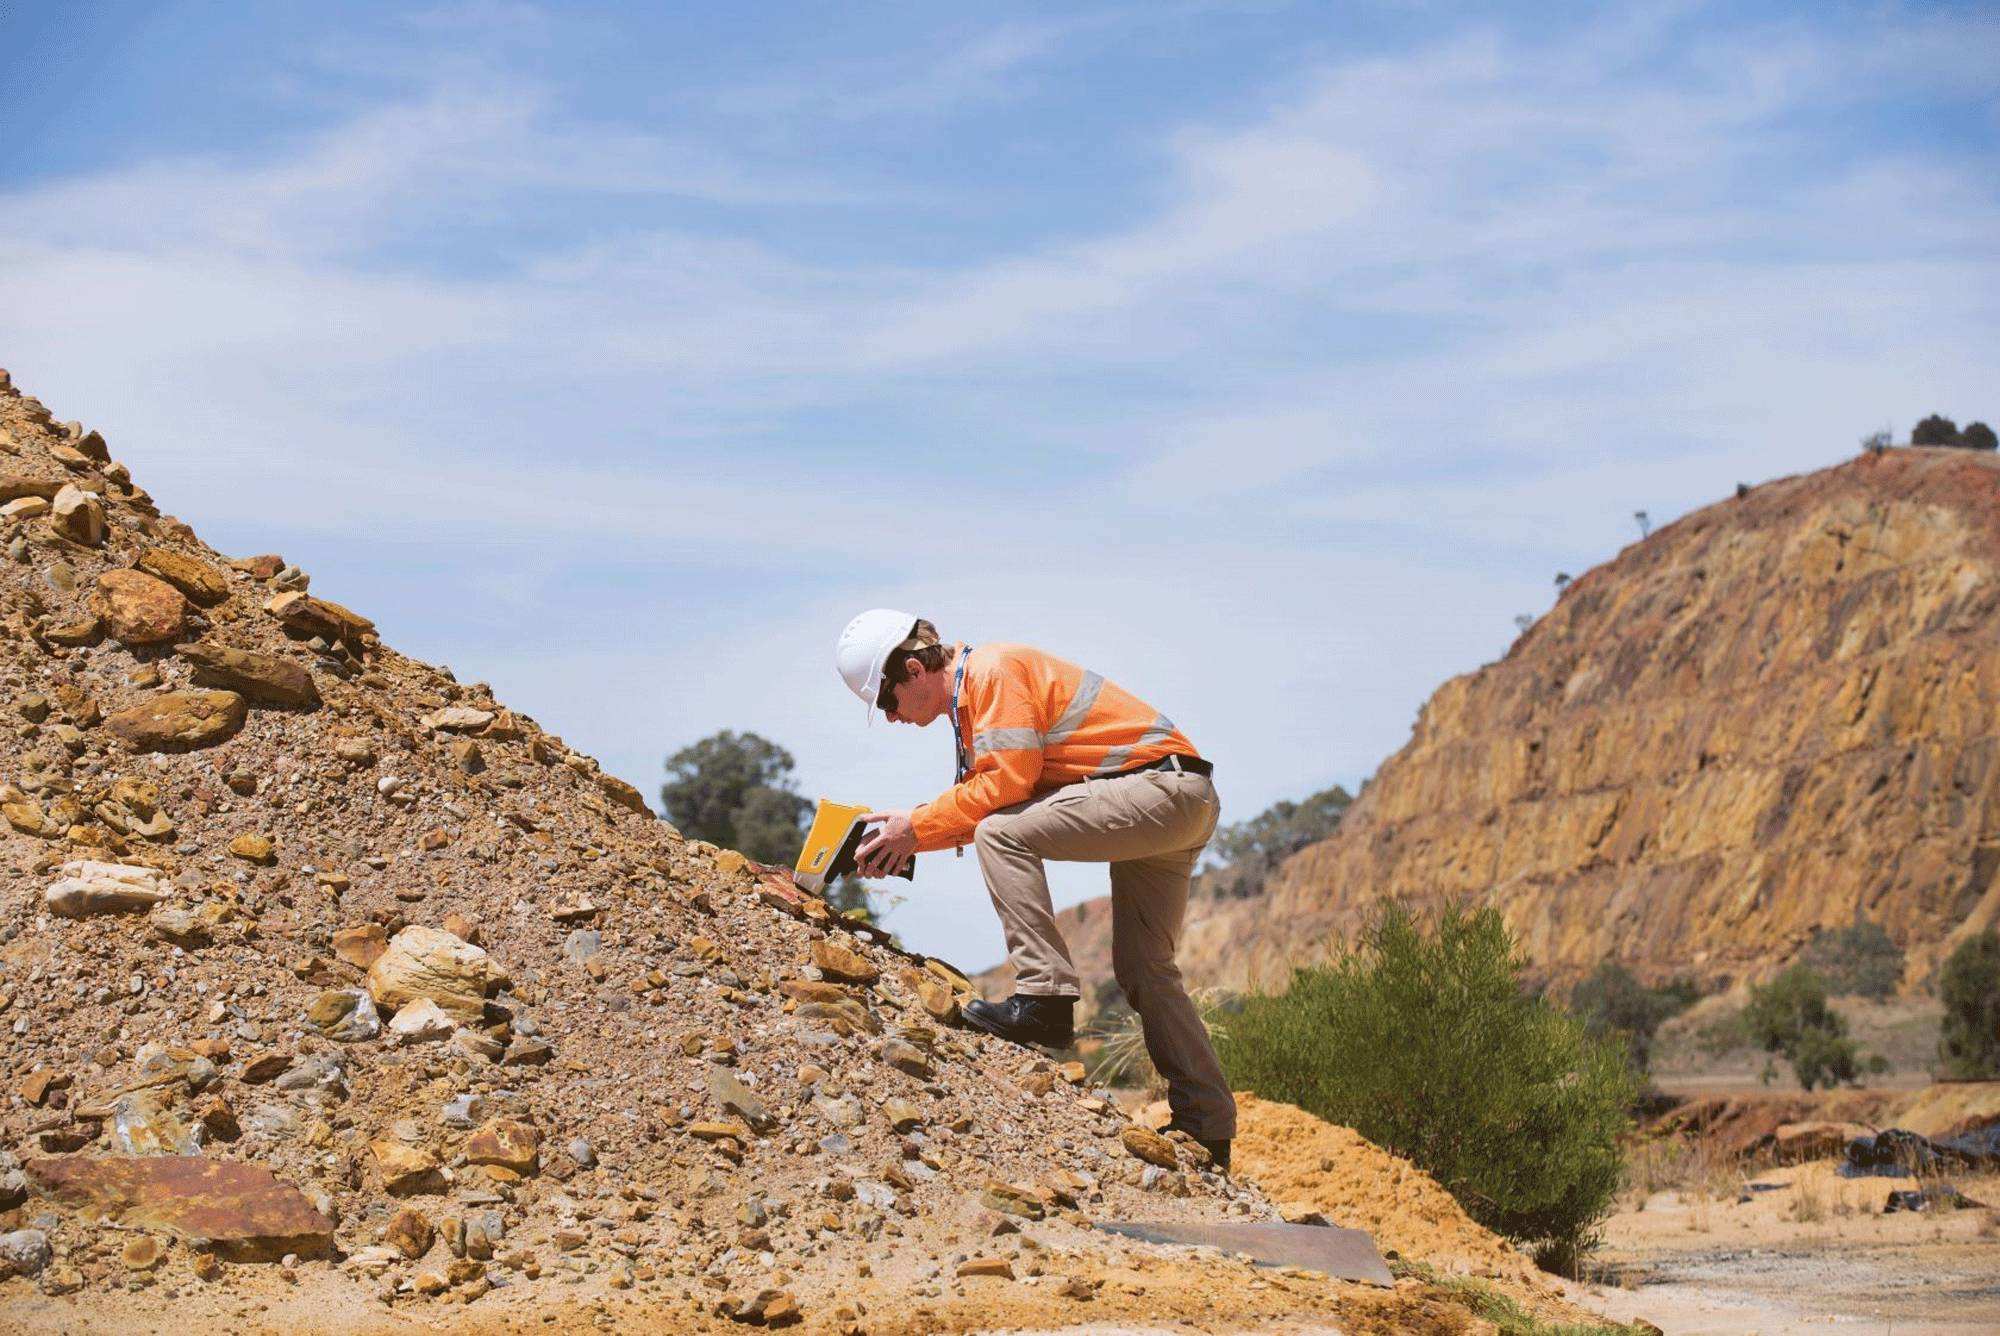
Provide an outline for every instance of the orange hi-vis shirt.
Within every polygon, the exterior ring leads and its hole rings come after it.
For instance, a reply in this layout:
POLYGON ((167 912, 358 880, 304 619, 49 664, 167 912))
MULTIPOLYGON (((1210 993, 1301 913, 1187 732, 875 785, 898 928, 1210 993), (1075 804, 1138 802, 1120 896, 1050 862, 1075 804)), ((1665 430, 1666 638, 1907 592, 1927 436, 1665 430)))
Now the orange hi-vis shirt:
POLYGON ((967 655, 955 727, 971 763, 968 777, 911 813, 919 851, 935 851, 968 843, 978 822, 991 812, 1084 779, 1110 775, 1174 754, 1199 756, 1191 742, 1162 714, 1101 676, 1027 645, 993 644, 976 647, 967 655))

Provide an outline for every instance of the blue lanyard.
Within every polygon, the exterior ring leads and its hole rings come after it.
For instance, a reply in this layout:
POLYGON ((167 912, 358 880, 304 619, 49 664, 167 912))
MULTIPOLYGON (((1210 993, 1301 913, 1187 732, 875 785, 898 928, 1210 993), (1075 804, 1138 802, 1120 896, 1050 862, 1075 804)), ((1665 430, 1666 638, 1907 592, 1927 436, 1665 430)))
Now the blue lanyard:
POLYGON ((971 646, 961 646, 949 702, 951 732, 954 748, 955 770, 954 784, 963 783, 969 775, 970 759, 963 741, 959 718, 959 701, 967 660, 971 651, 971 646))
MULTIPOLYGON (((970 758, 962 737, 959 715, 959 701, 967 660, 973 648, 969 646, 961 646, 951 691, 949 704, 951 734, 954 747, 955 776, 954 785, 964 783, 970 772, 970 758)), ((963 857, 965 847, 961 844, 954 849, 955 857, 963 857)))

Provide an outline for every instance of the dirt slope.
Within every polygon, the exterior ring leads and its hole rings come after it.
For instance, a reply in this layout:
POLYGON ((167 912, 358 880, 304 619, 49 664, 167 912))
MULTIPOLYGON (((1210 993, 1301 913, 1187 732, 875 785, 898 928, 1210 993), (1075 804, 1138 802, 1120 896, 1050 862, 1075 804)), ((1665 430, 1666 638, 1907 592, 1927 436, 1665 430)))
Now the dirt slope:
MULTIPOLYGON (((273 1292, 316 1296, 283 1322, 363 1327, 474 1300, 532 1324, 536 1303, 628 1305, 657 1323, 789 1322, 801 1308, 815 1329, 938 1330, 1004 1310, 1050 1321, 1106 1310, 1137 1317, 1172 1308, 1165 1299, 1095 1304, 1131 1250, 1081 1226, 1085 1217, 1269 1216, 1262 1196, 1201 1169, 1199 1150, 1139 1136, 1115 1109, 1042 1057, 954 1028, 954 975, 845 932, 788 885, 651 817, 640 795, 475 684, 393 652, 369 624, 275 558, 229 561, 157 509, 95 433, 57 422, 0 376, 0 869, 0 1326, 127 1328, 175 1312, 247 1329, 273 1292), (957 1274, 976 1259, 1018 1278, 957 1274)), ((1339 1311, 1339 1290, 1258 1282, 1241 1264, 1199 1260, 1174 1273, 1210 1316, 1339 1311)))
MULTIPOLYGON (((1614 957, 1650 980, 1688 972, 1714 983, 1768 974, 1792 958, 1815 927, 1844 925, 1858 912, 1880 921, 1908 952, 1907 984, 1923 980, 1962 935, 2000 921, 2000 459, 1959 449, 1899 449, 1768 484, 1690 514, 1576 580, 1502 660, 1444 684, 1425 705, 1408 744, 1384 763, 1332 838, 1295 856, 1253 900, 1196 902, 1181 959, 1192 984, 1272 984, 1356 924, 1383 895, 1423 904, 1465 895, 1499 907, 1535 965, 1561 982, 1614 957)), ((1070 912, 1087 925, 1109 909, 1094 902, 1070 912)))

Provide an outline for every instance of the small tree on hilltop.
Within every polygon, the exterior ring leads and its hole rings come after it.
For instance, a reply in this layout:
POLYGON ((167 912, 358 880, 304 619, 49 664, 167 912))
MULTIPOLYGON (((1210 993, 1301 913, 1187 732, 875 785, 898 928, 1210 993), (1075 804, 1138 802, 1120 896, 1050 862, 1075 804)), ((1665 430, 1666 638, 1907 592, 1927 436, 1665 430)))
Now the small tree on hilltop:
POLYGON ((2000 436, 1996 436, 1994 429, 1984 422, 1976 421, 1967 425, 1959 435, 1959 444, 1968 449, 1991 451, 2000 445, 2000 436))
POLYGON ((1766 985, 1752 987, 1750 1001, 1739 1020, 1746 1035, 1764 1051, 1785 1057, 1803 1089, 1830 1088, 1839 1083, 1859 1083, 1859 1054, 1848 1034, 1845 1020, 1828 1006, 1825 980, 1807 965, 1793 964, 1766 985))
POLYGON ((1449 907, 1427 923, 1394 905, 1383 908, 1357 939, 1324 967, 1297 970, 1285 994, 1244 998, 1216 1045, 1232 1087, 1294 1103, 1408 1158, 1435 1177, 1481 1224, 1536 1247, 1544 1266, 1572 1273, 1612 1200, 1621 1176, 1620 1137, 1630 1125, 1625 1111, 1638 1086, 1620 1043, 1591 1038, 1579 1022, 1524 991, 1513 941, 1496 910, 1449 907))
POLYGON ((1945 1010, 1938 1048, 1943 1076, 1960 1079, 1988 1080, 2000 1078, 2000 935, 1990 929, 1963 940, 1947 960, 1939 975, 1939 991, 1945 1010))
POLYGON ((1934 414, 1921 420, 1911 432, 1911 442, 1912 446, 1948 446, 1958 443, 1958 429, 1953 421, 1940 415, 1934 414))
MULTIPOLYGON (((786 749, 754 733, 723 730, 677 751, 664 763, 669 777, 660 792, 664 813, 685 835, 739 851, 760 863, 791 864, 802 846, 814 804, 797 792, 792 773, 796 762, 786 749)), ((842 914, 871 912, 868 887, 856 879, 848 877, 824 892, 829 905, 842 914)))

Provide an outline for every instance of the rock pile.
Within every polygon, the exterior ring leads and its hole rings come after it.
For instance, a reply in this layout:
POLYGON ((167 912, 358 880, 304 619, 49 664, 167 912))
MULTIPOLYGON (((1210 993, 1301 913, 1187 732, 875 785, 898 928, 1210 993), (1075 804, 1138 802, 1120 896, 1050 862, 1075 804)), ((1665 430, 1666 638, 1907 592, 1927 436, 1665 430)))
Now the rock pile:
POLYGON ((553 1285, 642 1293, 693 1321, 871 1327, 856 1280, 876 1276, 914 1306, 980 1285, 1040 1285, 1087 1303, 1096 1285, 1063 1273, 1085 1213, 1174 1218, 1270 1213, 1261 1195, 1209 1171, 1193 1144, 1135 1131, 1078 1070, 954 1027, 962 976, 842 923, 780 873, 676 833, 627 785, 477 684, 393 652, 366 617, 310 592, 308 575, 273 555, 230 561, 160 510, 94 432, 59 422, 0 375, 0 863, 0 1277, 0 1294, 179 1293, 231 1282, 237 1263, 275 1260, 289 1280, 322 1272, 384 1304, 513 1303, 553 1285))

